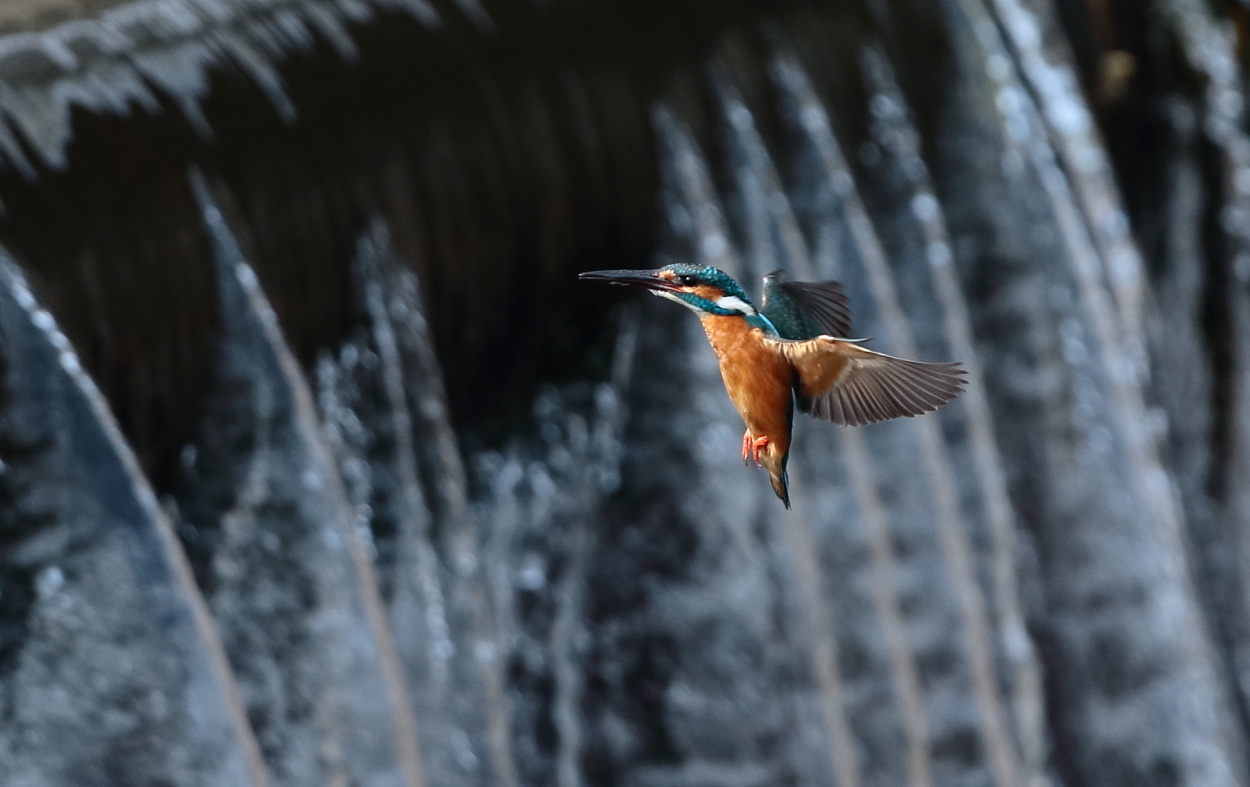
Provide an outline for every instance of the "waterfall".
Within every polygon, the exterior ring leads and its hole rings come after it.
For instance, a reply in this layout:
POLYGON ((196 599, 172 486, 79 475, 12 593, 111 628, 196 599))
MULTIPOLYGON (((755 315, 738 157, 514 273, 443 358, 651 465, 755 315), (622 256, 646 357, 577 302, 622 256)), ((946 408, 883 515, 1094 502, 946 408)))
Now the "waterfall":
POLYGON ((1238 43, 1215 12, 1192 0, 1160 0, 1124 52, 1146 73, 1117 104, 1077 66, 1078 25, 1044 0, 672 3, 460 0, 134 0, 18 33, 0 9, 0 697, 0 782, 17 785, 98 784, 641 787, 1231 785, 1247 781, 1246 436, 1246 222, 1250 159, 1238 43), (672 304, 577 283, 579 269, 708 264, 734 275, 753 298, 765 273, 843 282, 857 335, 891 356, 963 363, 966 391, 934 414, 856 429, 796 418, 789 512, 739 453, 741 427, 698 322, 672 304))

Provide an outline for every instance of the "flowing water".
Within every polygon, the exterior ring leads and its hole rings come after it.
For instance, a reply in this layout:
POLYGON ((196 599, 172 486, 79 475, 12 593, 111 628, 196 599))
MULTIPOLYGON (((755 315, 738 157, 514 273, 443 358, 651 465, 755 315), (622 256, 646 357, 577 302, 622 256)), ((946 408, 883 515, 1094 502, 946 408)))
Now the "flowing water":
MULTIPOLYGON (((695 91, 678 85, 646 103, 656 169, 654 265, 681 260, 718 266, 748 285, 776 268, 797 279, 840 279, 852 301, 854 332, 888 354, 965 363, 968 391, 938 414, 855 430, 799 419, 790 470, 794 511, 780 507, 761 472, 738 461, 740 425, 696 320, 657 298, 631 302, 607 319, 602 374, 539 384, 505 438, 491 442, 457 432, 453 391, 429 313, 443 306, 395 218, 401 189, 370 196, 347 244, 323 244, 340 271, 346 330, 302 367, 251 258, 255 233, 230 182, 191 170, 183 184, 211 250, 218 319, 197 437, 182 448, 172 490, 159 501, 77 354, 11 259, 0 260, 5 395, 0 430, 0 583, 0 782, 25 785, 117 782, 203 784, 760 786, 1233 785, 1246 778, 1244 538, 1225 528, 1245 512, 1241 492, 1212 497, 1211 424, 1224 424, 1233 457, 1246 434, 1240 384, 1206 364, 1199 306, 1210 284, 1181 263, 1202 244, 1178 232, 1152 277, 1048 3, 1019 0, 946 0, 939 4, 866 5, 875 33, 841 58, 835 90, 816 33, 780 23, 752 33, 753 57, 728 44, 699 60, 695 91), (918 94, 916 65, 889 35, 892 15, 929 13, 950 54, 938 113, 918 94)), ((398 8, 433 29, 451 5, 263 1, 222 28, 176 0, 148 0, 108 12, 96 26, 45 35, 60 85, 83 85, 67 57, 92 45, 136 52, 98 92, 54 91, 26 102, 0 92, 0 110, 26 142, 0 131, 0 154, 23 173, 64 165, 70 105, 120 113, 168 94, 201 134, 207 67, 225 56, 253 80, 285 124, 302 122, 279 69, 279 54, 329 43, 340 57, 359 57, 351 27, 398 8), (119 39, 159 18, 198 44, 178 47, 119 39)), ((1210 73, 1211 113, 1201 134, 1224 158, 1226 210, 1242 207, 1247 156, 1239 84, 1227 61, 1190 55, 1210 73)), ((1177 226, 1200 222, 1203 175, 1193 157, 1177 156, 1169 212, 1177 226)), ((1164 4, 1185 45, 1202 54, 1217 47, 1199 12, 1179 0, 1164 4)), ((474 196, 431 209, 469 238, 474 196)), ((475 31, 495 35, 490 3, 453 5, 475 31)), ((547 108, 535 93, 526 128, 541 127, 547 108)), ((0 43, 0 75, 15 52, 29 42, 0 43)), ((1245 304, 1231 300, 1227 319, 1239 326, 1245 304)))

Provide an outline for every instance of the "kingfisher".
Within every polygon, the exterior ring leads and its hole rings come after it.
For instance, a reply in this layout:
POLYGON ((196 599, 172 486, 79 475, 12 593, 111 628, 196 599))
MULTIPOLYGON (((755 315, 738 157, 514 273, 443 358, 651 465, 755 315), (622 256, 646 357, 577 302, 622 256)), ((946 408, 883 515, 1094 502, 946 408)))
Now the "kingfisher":
POLYGON ((677 262, 654 270, 606 270, 580 273, 579 278, 641 288, 692 309, 698 316, 718 361, 725 390, 746 427, 742 441, 742 459, 767 469, 773 490, 786 508, 790 508, 787 469, 795 408, 812 417, 851 427, 930 412, 953 399, 963 390, 965 372, 958 363, 927 363, 896 358, 866 348, 866 339, 851 339, 851 319, 847 299, 838 281, 791 282, 778 270, 764 277, 759 309, 735 280, 719 268, 677 262))

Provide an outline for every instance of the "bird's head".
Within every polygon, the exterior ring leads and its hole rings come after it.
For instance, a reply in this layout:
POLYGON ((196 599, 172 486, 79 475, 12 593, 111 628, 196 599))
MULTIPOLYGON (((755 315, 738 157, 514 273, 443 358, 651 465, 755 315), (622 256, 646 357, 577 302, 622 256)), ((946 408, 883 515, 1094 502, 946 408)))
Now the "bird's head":
POLYGON ((678 302, 699 313, 716 316, 737 316, 749 318, 757 317, 757 310, 734 279, 718 268, 684 263, 674 263, 655 270, 615 270, 584 272, 578 278, 649 289, 653 294, 678 302))

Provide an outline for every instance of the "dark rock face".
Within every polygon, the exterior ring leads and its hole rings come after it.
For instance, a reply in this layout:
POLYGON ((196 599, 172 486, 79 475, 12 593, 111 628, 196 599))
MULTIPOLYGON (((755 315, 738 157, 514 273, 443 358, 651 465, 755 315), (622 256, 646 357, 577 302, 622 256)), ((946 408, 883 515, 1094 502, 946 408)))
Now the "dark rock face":
POLYGON ((207 4, 148 0, 0 41, 0 200, 0 360, 0 781, 6 784, 693 785, 1236 785, 1250 781, 1246 582, 1247 294, 1250 159, 1236 22, 1190 0, 1157 0, 1149 9, 1038 0, 906 0, 894 3, 510 3, 277 0, 207 4), (577 286, 575 271, 676 261, 713 263, 748 283, 779 267, 795 278, 843 281, 858 333, 894 355, 964 361, 969 390, 935 416, 857 429, 799 422, 790 469, 795 510, 783 511, 760 473, 738 465, 739 425, 697 324, 679 309, 577 286))

